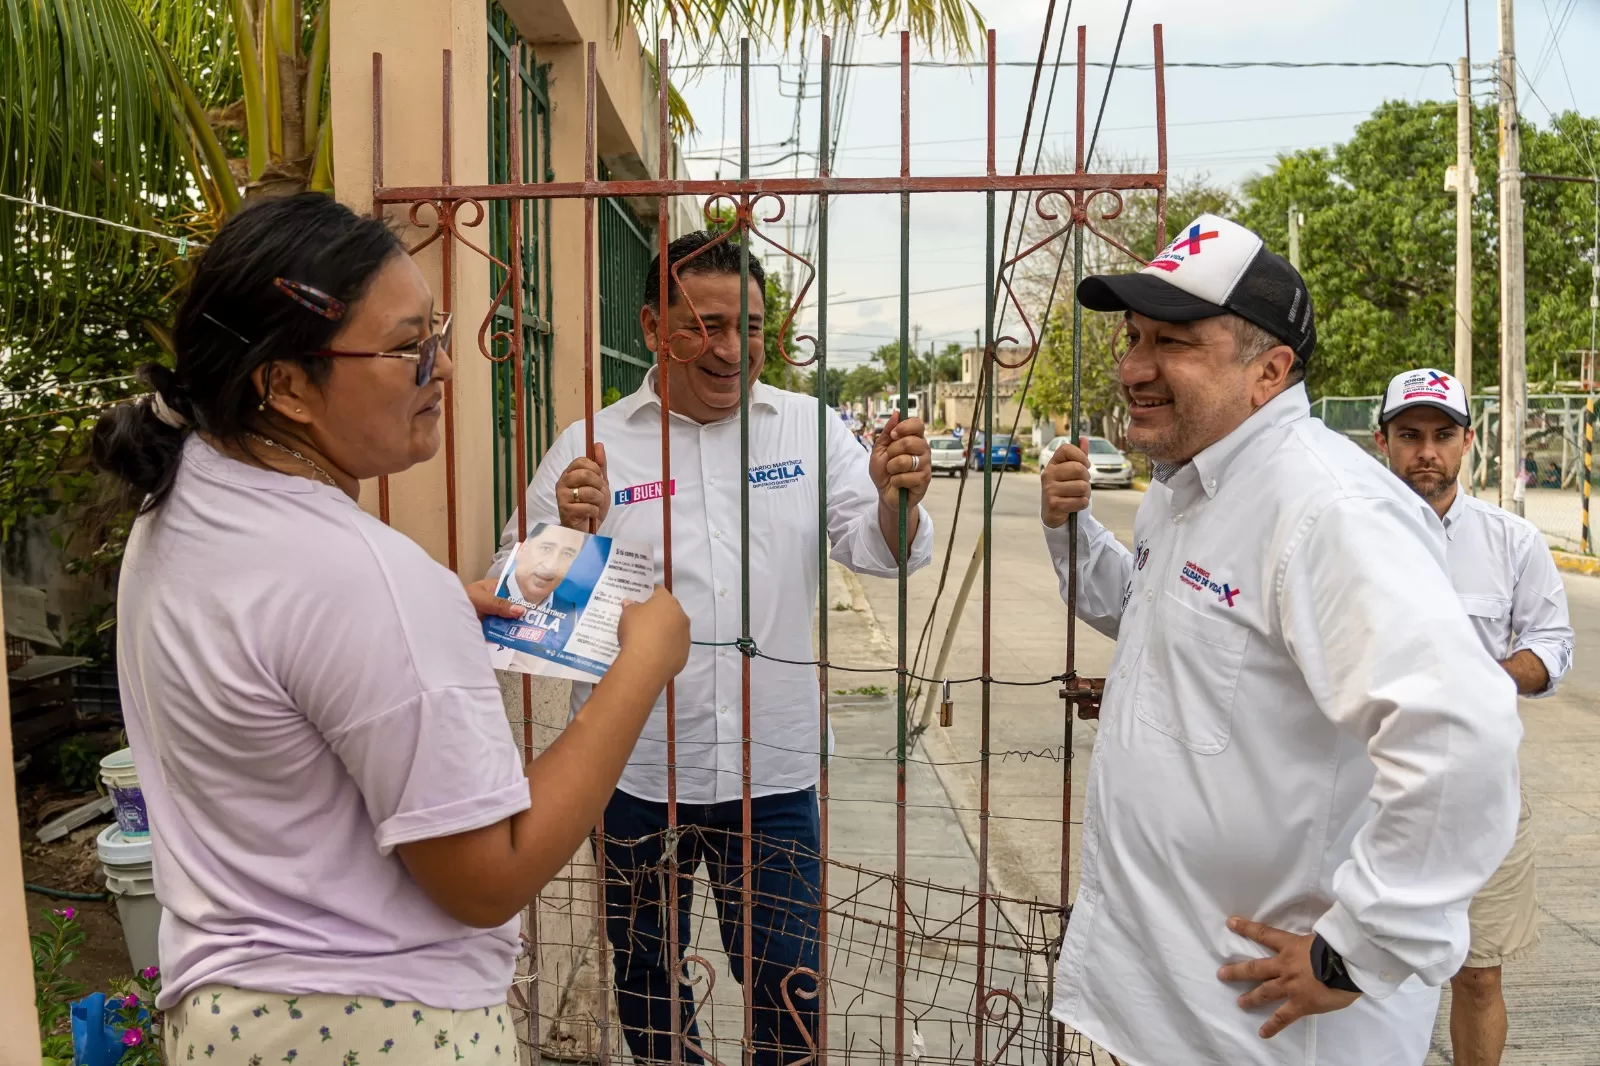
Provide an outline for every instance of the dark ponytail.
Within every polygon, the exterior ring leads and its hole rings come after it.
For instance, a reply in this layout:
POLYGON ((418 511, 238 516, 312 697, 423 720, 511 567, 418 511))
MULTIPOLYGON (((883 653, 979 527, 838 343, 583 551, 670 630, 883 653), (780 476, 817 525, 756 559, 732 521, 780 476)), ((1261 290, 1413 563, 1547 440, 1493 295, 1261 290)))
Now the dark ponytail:
POLYGON ((93 433, 91 455, 96 467, 116 477, 143 511, 160 505, 173 487, 187 434, 197 428, 223 441, 234 441, 258 423, 261 400, 252 376, 261 365, 282 361, 298 363, 313 381, 325 380, 330 364, 303 354, 328 347, 342 325, 307 309, 273 284, 280 277, 315 287, 350 306, 359 300, 379 268, 403 248, 381 220, 359 216, 324 194, 307 193, 253 205, 228 221, 200 258, 178 314, 175 330, 176 368, 150 363, 138 373, 153 395, 112 408, 101 417, 93 433))

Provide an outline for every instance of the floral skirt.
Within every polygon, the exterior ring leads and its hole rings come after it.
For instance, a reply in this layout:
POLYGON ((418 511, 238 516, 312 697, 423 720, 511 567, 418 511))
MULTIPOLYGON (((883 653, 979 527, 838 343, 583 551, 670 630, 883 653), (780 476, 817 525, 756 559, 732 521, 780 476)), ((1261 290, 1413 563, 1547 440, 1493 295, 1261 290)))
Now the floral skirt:
POLYGON ((517 1060, 514 1034, 505 1005, 455 1012, 413 1002, 319 994, 294 996, 250 991, 222 985, 207 985, 193 991, 164 1015, 167 1061, 174 1066, 192 1062, 212 1066, 418 1066, 513 1066, 517 1060))

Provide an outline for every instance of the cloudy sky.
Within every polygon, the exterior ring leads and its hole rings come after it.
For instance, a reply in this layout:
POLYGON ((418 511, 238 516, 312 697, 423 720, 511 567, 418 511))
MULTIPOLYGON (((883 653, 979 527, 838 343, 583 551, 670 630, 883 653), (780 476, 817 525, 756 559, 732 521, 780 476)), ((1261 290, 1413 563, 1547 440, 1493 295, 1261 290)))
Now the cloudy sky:
MULTIPOLYGON (((1497 47, 1497 14, 1491 0, 1135 0, 1120 59, 1134 65, 1152 61, 1152 24, 1164 24, 1166 61, 1437 62, 1431 69, 1355 68, 1214 70, 1174 67, 1167 71, 1168 140, 1171 173, 1234 184, 1267 167, 1279 152, 1338 143, 1380 102, 1391 99, 1454 101, 1451 65, 1464 49, 1463 2, 1470 2, 1473 64, 1490 64, 1497 47)), ((834 199, 830 229, 830 363, 847 365, 898 336, 898 198, 853 196, 834 199)), ((911 318, 921 329, 921 343, 970 342, 982 322, 984 207, 981 193, 915 196, 912 203, 911 318)), ((1600 54, 1600 4, 1590 0, 1517 0, 1517 45, 1522 113, 1542 126, 1550 109, 1600 114, 1600 78, 1595 78, 1593 57, 1600 54)), ((818 64, 814 42, 809 55, 764 53, 752 75, 751 155, 755 174, 773 176, 816 173, 818 64), (801 157, 792 155, 798 104, 801 157)), ((984 158, 983 70, 918 68, 913 71, 911 133, 913 174, 982 173, 984 158)), ((895 175, 899 162, 898 70, 888 67, 849 70, 835 172, 841 176, 895 175)), ((1000 61, 1026 63, 999 71, 997 117, 1001 170, 1013 169, 1048 0, 976 0, 998 37, 1000 61)), ((686 146, 695 177, 738 174, 738 71, 713 68, 675 74, 701 130, 686 146)), ((1125 159, 1154 163, 1154 83, 1150 70, 1122 69, 1111 84, 1096 159, 1101 169, 1125 159)), ((1111 59, 1125 0, 1073 0, 1065 59, 1073 57, 1077 24, 1087 25, 1090 62, 1111 59)), ((1074 136, 1073 69, 1064 65, 1046 132, 1045 152, 1070 153, 1074 136)), ((855 46, 855 62, 897 61, 898 40, 862 37, 855 46)), ((803 200, 790 204, 796 246, 815 245, 806 225, 812 206, 803 200)), ((1087 122, 1091 128, 1106 82, 1105 68, 1089 68, 1087 122)), ((1491 70, 1478 69, 1478 100, 1489 101, 1491 70)), ((1068 0, 1057 0, 1057 22, 1049 46, 1051 59, 1068 0)), ((774 238, 789 240, 788 220, 773 227, 774 238)), ((1005 197, 1000 198, 998 228, 1004 228, 1005 197)))

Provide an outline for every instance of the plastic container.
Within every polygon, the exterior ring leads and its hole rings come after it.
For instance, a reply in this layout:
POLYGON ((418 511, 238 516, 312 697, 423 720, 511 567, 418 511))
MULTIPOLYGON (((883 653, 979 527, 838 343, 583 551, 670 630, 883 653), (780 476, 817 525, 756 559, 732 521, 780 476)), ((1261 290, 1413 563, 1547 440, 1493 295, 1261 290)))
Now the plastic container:
POLYGON ((106 826, 97 839, 97 851, 105 877, 106 887, 115 900, 132 968, 135 972, 158 964, 158 939, 162 908, 156 897, 152 871, 153 847, 149 834, 130 838, 117 826, 106 826))
POLYGON ((147 837, 149 833, 148 817, 144 799, 130 749, 125 748, 104 757, 100 762, 101 776, 113 800, 118 827, 126 837, 147 837))

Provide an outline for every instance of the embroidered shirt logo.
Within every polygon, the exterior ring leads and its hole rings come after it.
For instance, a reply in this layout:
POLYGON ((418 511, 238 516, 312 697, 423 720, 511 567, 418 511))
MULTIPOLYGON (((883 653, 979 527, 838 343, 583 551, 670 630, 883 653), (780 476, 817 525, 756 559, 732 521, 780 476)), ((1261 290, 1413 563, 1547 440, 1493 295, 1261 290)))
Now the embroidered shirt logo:
POLYGON ((796 458, 750 468, 749 473, 749 482, 752 486, 769 489, 782 489, 795 483, 805 475, 802 462, 796 458))
MULTIPOLYGON (((661 481, 657 481, 616 490, 614 491, 614 504, 629 504, 661 499, 663 495, 661 481)), ((670 484, 670 493, 675 496, 675 478, 670 484)))
POLYGON ((1235 606, 1235 600, 1241 595, 1241 591, 1227 583, 1214 580, 1209 572, 1192 561, 1186 561, 1180 573, 1181 583, 1195 590, 1215 594, 1218 600, 1231 608, 1235 606))

